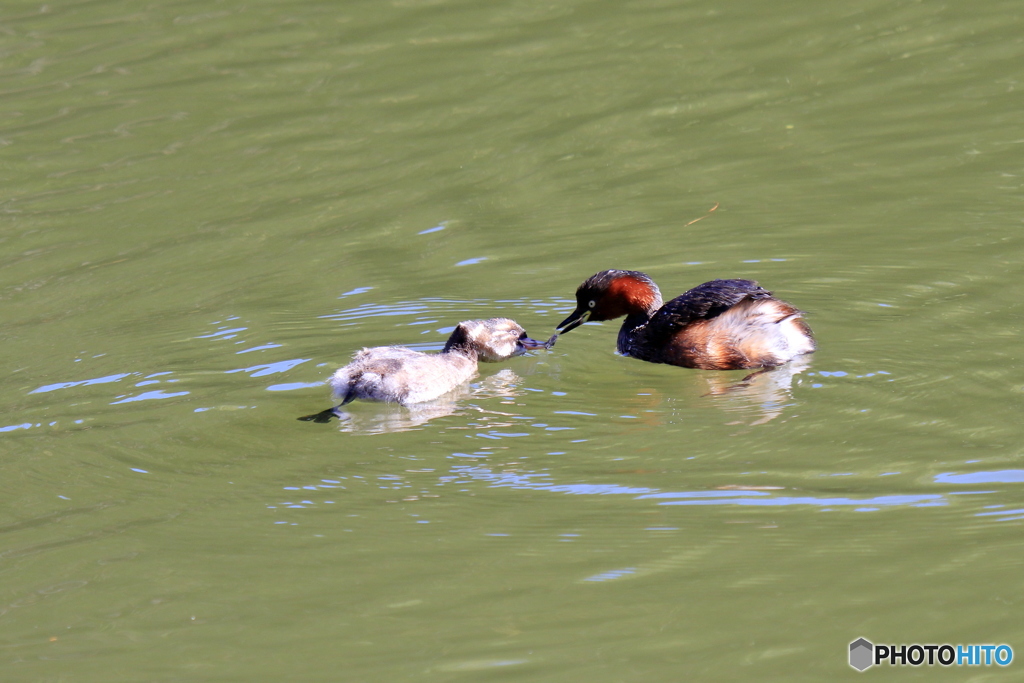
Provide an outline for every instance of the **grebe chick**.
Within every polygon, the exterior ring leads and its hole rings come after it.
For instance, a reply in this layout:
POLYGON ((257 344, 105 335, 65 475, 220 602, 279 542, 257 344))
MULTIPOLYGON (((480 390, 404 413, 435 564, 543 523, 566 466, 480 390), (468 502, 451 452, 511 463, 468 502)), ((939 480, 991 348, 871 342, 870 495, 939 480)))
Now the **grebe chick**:
POLYGON ((740 279, 714 280, 701 284, 663 305, 660 290, 649 276, 639 271, 605 270, 584 281, 576 291, 577 309, 555 328, 563 334, 588 321, 610 320, 626 316, 618 335, 617 347, 620 353, 650 362, 671 364, 691 368, 724 370, 774 367, 815 350, 816 346, 811 330, 802 318, 803 313, 788 303, 775 298, 755 281, 740 279))
POLYGON ((530 339, 520 325, 506 317, 460 322, 439 354, 428 354, 397 346, 365 348, 355 354, 349 364, 336 371, 329 381, 335 397, 342 401, 337 407, 299 419, 321 422, 329 420, 335 409, 358 398, 407 405, 425 402, 440 397, 476 375, 478 360, 496 362, 524 353, 529 349, 548 348, 554 344, 555 335, 545 343, 530 339))

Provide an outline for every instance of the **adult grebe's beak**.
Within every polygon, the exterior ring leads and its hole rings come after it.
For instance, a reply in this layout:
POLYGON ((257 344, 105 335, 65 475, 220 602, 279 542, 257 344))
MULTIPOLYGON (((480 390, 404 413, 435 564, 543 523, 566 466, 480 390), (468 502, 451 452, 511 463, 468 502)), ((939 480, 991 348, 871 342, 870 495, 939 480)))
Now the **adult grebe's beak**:
POLYGON ((578 307, 572 314, 555 327, 559 334, 563 334, 583 324, 590 318, 591 310, 580 310, 578 307))

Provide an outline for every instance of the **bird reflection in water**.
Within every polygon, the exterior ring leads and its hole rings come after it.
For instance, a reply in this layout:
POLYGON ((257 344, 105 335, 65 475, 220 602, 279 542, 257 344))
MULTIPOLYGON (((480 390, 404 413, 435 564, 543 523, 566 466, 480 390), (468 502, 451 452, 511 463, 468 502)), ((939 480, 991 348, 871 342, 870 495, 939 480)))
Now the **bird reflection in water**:
MULTIPOLYGON (((311 417, 322 423, 338 418, 340 431, 361 434, 379 434, 415 430, 436 419, 453 415, 465 415, 468 411, 491 412, 465 402, 472 399, 514 399, 527 393, 519 388, 524 380, 512 369, 506 368, 474 384, 466 384, 433 401, 408 406, 380 403, 364 403, 348 411, 349 406, 331 408, 311 417)), ((712 400, 717 407, 735 416, 728 424, 754 426, 765 424, 783 415, 786 409, 794 405, 792 387, 798 375, 808 369, 811 362, 810 357, 804 357, 775 368, 756 371, 736 380, 736 373, 705 372, 700 374, 707 387, 704 397, 712 400)), ((666 415, 656 408, 662 400, 650 395, 634 398, 643 401, 642 405, 633 405, 635 414, 641 418, 636 427, 662 425, 666 415)))
POLYGON ((724 410, 755 417, 754 421, 748 422, 744 419, 729 424, 748 424, 752 426, 764 424, 782 415, 786 407, 793 405, 792 387, 796 377, 810 366, 810 356, 801 356, 779 367, 758 370, 737 381, 732 377, 717 373, 706 373, 705 378, 709 389, 706 395, 715 398, 724 410))
POLYGON ((383 403, 364 403, 349 411, 348 406, 331 408, 316 415, 316 422, 328 422, 335 418, 339 419, 339 431, 360 434, 381 434, 416 430, 433 420, 447 416, 464 414, 468 410, 482 410, 474 406, 465 406, 465 400, 498 398, 513 399, 526 393, 518 388, 523 382, 521 377, 510 369, 506 368, 476 383, 462 385, 441 397, 432 401, 405 406, 383 403))

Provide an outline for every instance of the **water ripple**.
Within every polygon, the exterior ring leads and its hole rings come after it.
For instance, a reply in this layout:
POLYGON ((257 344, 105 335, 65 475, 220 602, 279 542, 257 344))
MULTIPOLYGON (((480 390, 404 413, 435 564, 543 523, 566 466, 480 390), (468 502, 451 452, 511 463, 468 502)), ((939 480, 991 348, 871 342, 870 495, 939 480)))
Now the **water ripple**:
POLYGON ((117 382, 136 373, 118 373, 120 374, 109 375, 93 379, 56 383, 40 387, 30 392, 30 394, 39 393, 44 393, 57 390, 80 386, 85 386, 117 382))

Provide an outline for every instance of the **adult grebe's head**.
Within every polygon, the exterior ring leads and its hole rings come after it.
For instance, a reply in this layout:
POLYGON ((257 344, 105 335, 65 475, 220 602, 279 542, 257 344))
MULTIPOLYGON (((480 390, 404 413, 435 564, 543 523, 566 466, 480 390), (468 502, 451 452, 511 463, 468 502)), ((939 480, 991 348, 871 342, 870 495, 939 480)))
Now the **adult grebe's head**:
POLYGON ((661 307, 662 301, 660 291, 650 277, 640 271, 614 270, 605 270, 590 277, 579 286, 576 292, 577 305, 576 310, 556 327, 559 333, 566 333, 588 321, 610 320, 634 313, 651 313, 661 307))
POLYGON ((454 351, 467 354, 475 354, 480 361, 497 362, 522 354, 531 349, 550 348, 552 341, 542 342, 529 338, 523 328, 513 320, 505 318, 494 318, 486 320, 475 320, 460 322, 444 347, 444 352, 454 351))

